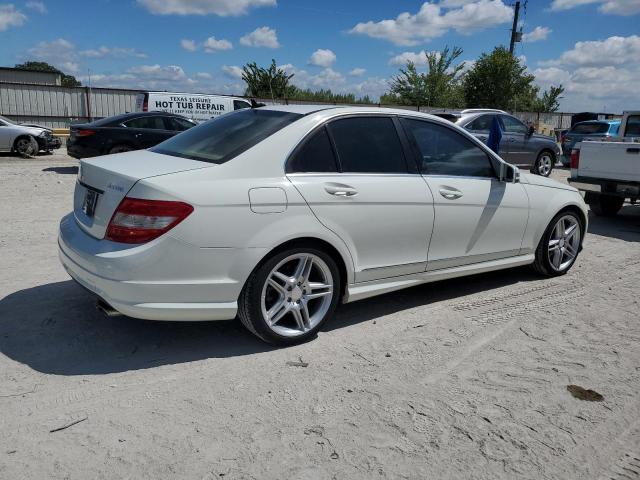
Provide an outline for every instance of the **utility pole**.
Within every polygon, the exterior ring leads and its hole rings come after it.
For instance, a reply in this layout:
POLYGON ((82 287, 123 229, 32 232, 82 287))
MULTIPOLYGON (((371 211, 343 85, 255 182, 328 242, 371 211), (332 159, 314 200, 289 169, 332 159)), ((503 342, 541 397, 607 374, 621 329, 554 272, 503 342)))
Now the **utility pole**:
POLYGON ((515 9, 514 14, 513 25, 511 31, 510 48, 510 52, 513 56, 514 51, 515 43, 521 41, 521 32, 518 32, 517 27, 518 29, 518 24, 520 8, 520 1, 515 1, 515 9))

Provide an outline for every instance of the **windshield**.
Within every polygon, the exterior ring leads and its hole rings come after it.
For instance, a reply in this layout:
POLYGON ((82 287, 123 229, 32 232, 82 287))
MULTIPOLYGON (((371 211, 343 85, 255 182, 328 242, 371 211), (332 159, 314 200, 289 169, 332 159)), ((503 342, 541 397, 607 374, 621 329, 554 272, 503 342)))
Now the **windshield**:
POLYGON ((254 109, 244 109, 221 116, 186 131, 150 149, 153 152, 219 164, 225 163, 301 117, 302 115, 288 112, 254 109))
POLYGON ((8 124, 15 124, 15 122, 1 115, 0 116, 0 120, 3 121, 8 124))
POLYGON ((581 124, 577 124, 571 129, 570 133, 579 134, 595 134, 606 133, 610 126, 606 123, 583 123, 581 124))

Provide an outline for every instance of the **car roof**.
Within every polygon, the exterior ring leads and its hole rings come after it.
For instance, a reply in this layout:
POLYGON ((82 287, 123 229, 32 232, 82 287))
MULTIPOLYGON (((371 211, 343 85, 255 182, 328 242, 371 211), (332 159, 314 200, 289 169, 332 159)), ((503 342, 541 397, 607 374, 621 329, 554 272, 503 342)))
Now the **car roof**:
POLYGON ((602 123, 613 124, 620 124, 622 120, 611 120, 606 119, 602 120, 590 120, 578 122, 574 124, 574 126, 584 124, 598 124, 602 123))
POLYGON ((133 112, 111 116, 96 120, 90 123, 96 124, 98 123, 104 125, 116 122, 119 123, 132 119, 150 116, 156 116, 160 115, 165 116, 181 118, 189 120, 189 119, 181 115, 176 114, 167 112, 157 111, 152 111, 148 112, 133 112))
POLYGON ((326 105, 319 104, 315 105, 270 105, 259 107, 262 110, 280 111, 305 115, 316 114, 314 113, 324 114, 328 117, 337 114, 369 114, 398 115, 413 116, 435 120, 446 123, 446 121, 441 118, 431 114, 408 109, 362 105, 351 106, 349 105, 326 105))

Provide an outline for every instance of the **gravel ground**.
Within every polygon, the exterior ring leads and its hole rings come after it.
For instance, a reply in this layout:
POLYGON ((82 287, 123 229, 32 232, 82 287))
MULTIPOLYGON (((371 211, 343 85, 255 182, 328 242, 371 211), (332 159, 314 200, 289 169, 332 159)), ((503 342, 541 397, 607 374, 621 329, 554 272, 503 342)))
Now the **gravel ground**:
MULTIPOLYGON (((159 323, 101 316, 94 308, 94 299, 67 277, 57 260, 57 221, 70 210, 77 163, 60 153, 25 161, 0 156, 0 479, 177 478, 202 479, 411 479, 442 478, 515 479, 640 478, 640 306, 640 207, 626 206, 617 219, 592 218, 584 251, 568 276, 543 280, 524 268, 422 286, 344 306, 312 343, 277 350, 250 336, 237 322, 159 323), (575 384, 599 392, 602 402, 574 399, 566 387, 575 384)), ((557 171, 553 176, 564 180, 567 172, 557 171)))

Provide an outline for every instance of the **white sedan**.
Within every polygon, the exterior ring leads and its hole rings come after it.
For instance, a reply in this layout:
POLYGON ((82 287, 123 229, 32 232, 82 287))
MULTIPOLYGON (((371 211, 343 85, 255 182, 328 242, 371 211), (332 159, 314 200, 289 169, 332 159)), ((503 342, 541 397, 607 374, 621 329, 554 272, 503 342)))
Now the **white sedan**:
POLYGON ((530 264, 544 276, 564 275, 577 260, 587 226, 587 209, 577 189, 549 179, 521 173, 459 127, 436 117, 409 111, 364 107, 281 106, 248 109, 228 114, 193 128, 148 150, 106 156, 82 161, 75 189, 74 210, 60 222, 59 245, 60 260, 72 278, 97 295, 100 308, 107 313, 154 320, 210 320, 239 318, 248 329, 266 341, 285 344, 302 341, 315 335, 341 302, 349 302, 428 282, 530 264))

